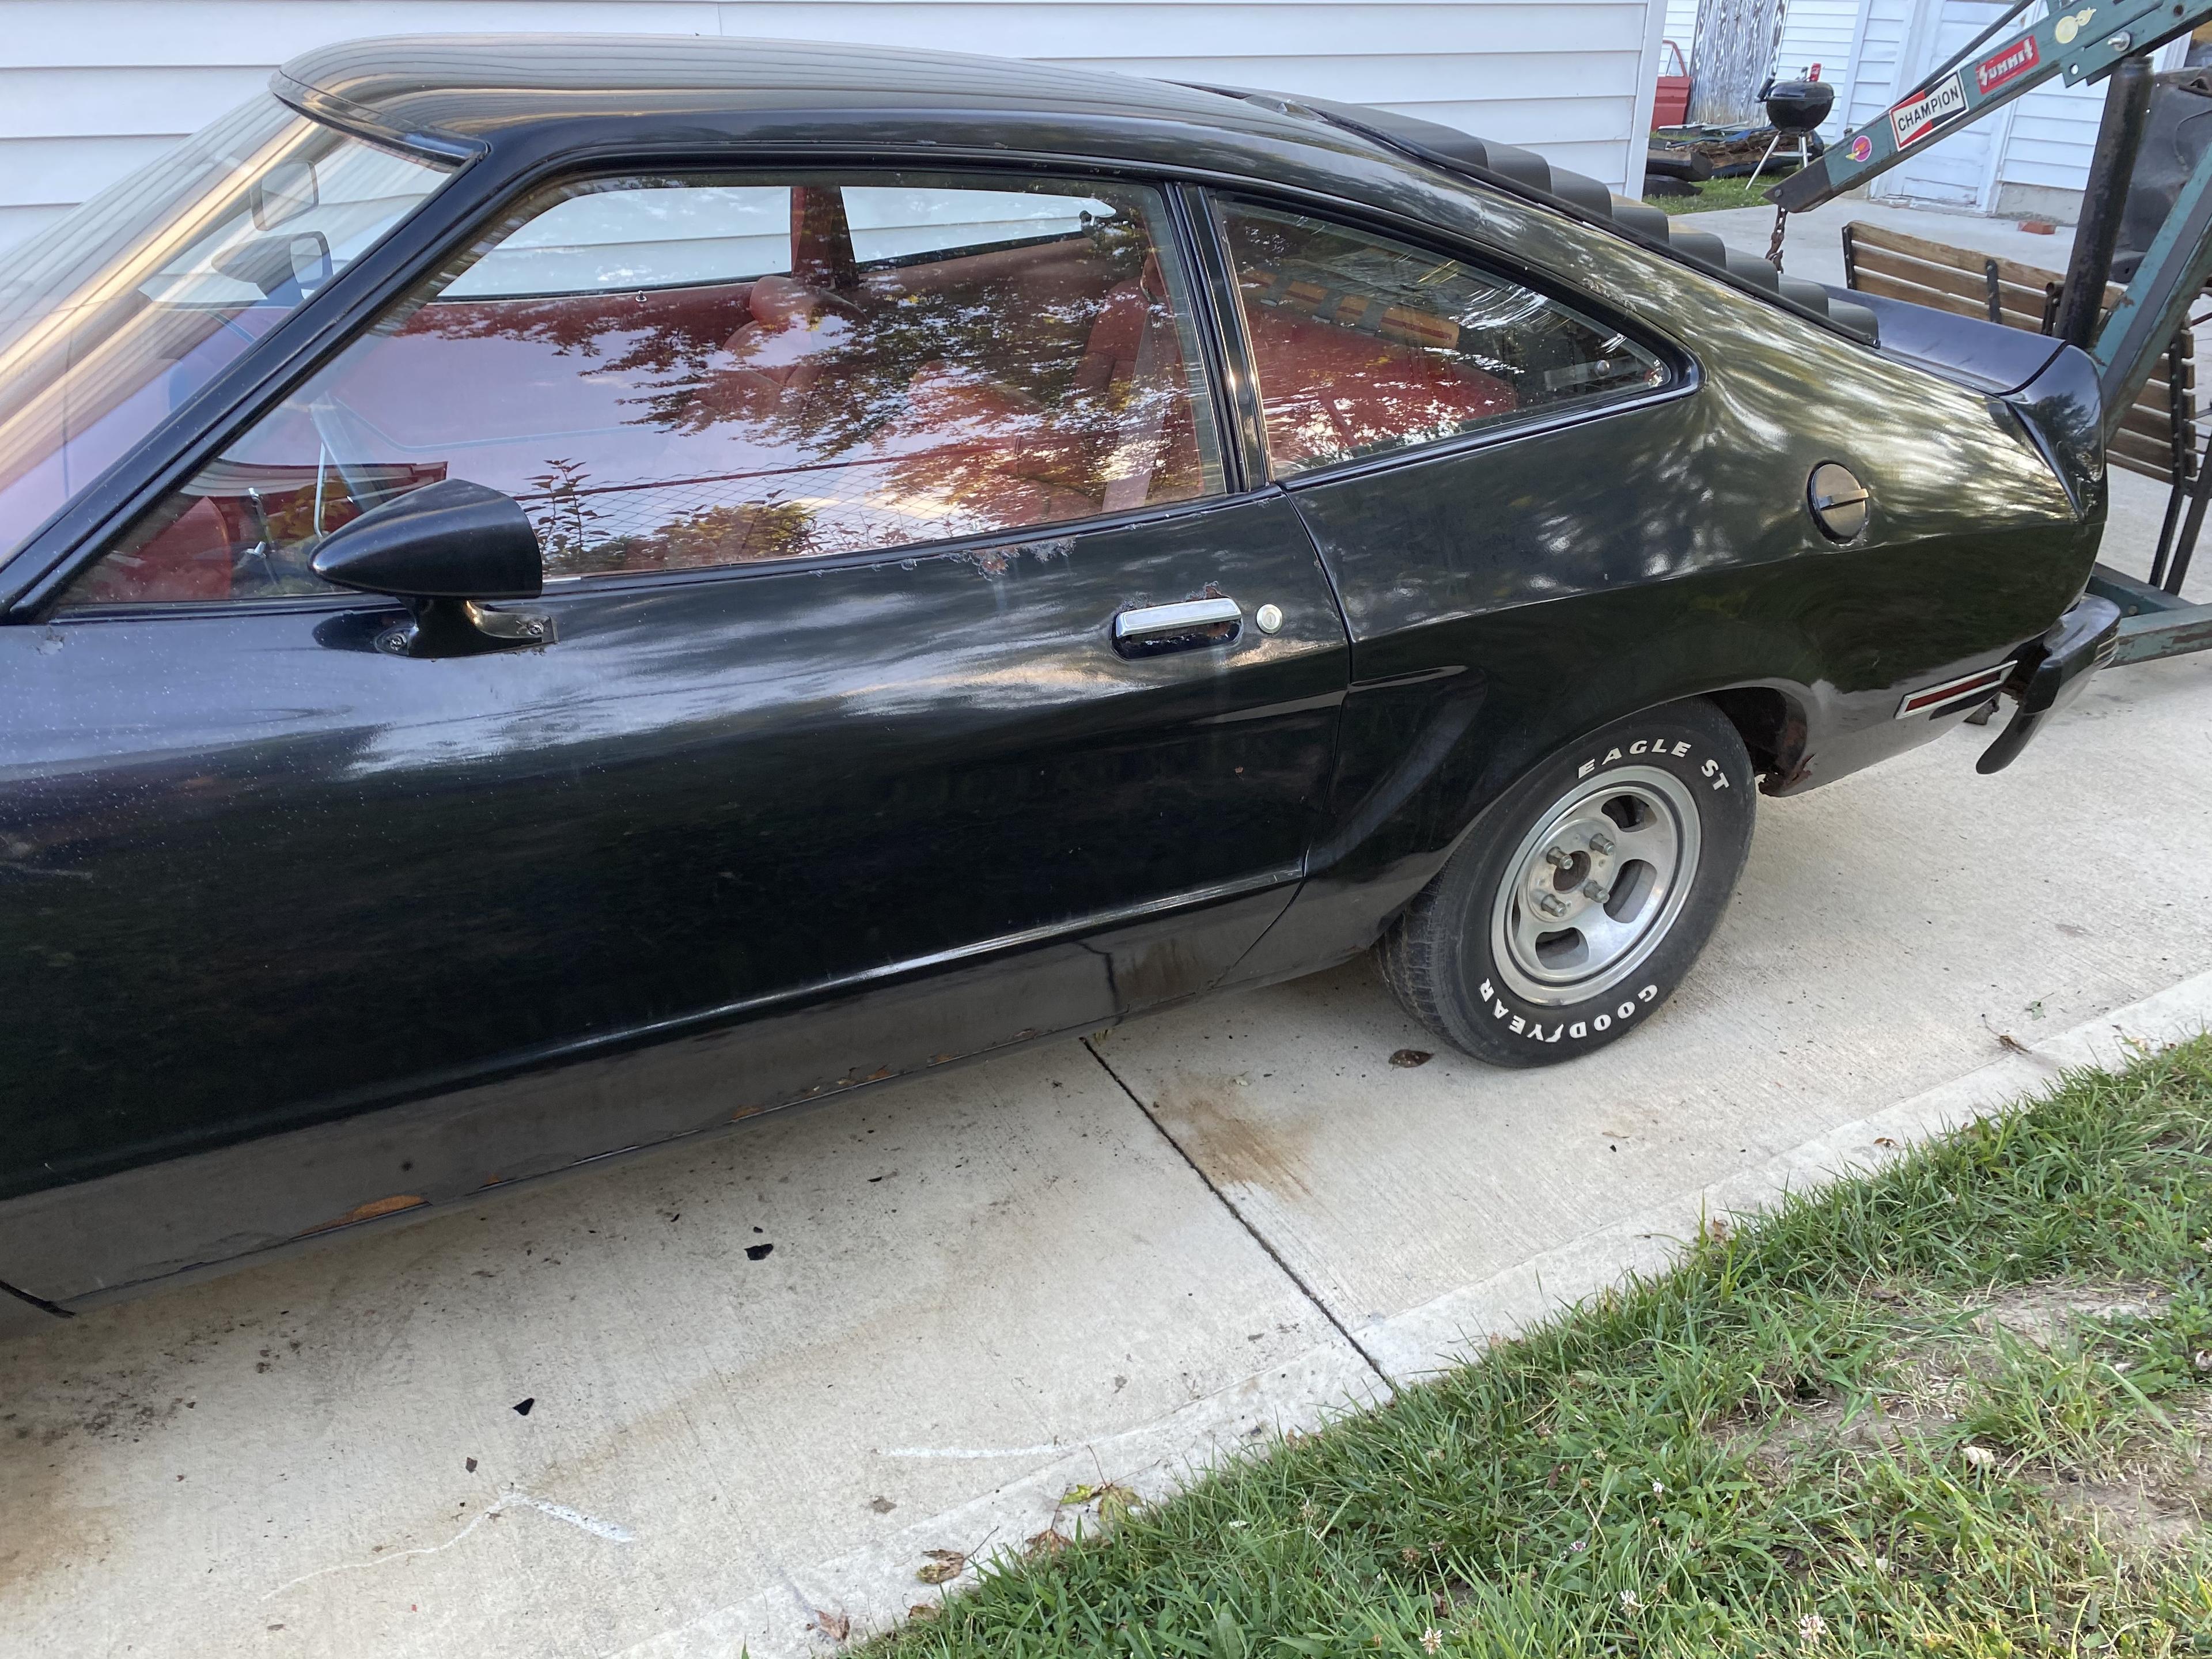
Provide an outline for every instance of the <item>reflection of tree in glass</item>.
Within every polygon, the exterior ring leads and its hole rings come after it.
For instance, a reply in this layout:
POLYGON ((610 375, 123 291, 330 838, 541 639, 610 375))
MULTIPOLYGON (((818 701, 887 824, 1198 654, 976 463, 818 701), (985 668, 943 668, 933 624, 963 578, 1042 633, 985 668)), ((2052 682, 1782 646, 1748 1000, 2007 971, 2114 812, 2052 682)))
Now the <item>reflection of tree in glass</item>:
POLYGON ((591 526, 603 515, 586 499, 588 474, 580 462, 568 459, 548 459, 549 471, 528 480, 541 495, 532 520, 539 538, 543 557, 549 563, 566 564, 586 555, 591 526))
POLYGON ((1186 408, 1188 386, 1165 308, 1141 287, 1151 246, 1141 223, 1115 217, 1070 235, 878 264, 836 294, 787 276, 683 291, 438 303, 405 326, 444 338, 517 340, 584 360, 575 372, 597 384, 617 380, 603 417, 716 442, 667 450, 651 478, 592 479, 580 459, 548 459, 526 498, 552 574, 568 575, 726 563, 842 551, 1096 513, 1113 478, 1133 478, 1118 506, 1196 493, 1201 483, 1158 494, 1164 451, 1199 465, 1186 408), (1140 386, 1128 365, 1133 349, 1101 346, 1149 306, 1174 362, 1140 386), (1185 441, 1175 448, 1164 435, 1180 413, 1185 441))

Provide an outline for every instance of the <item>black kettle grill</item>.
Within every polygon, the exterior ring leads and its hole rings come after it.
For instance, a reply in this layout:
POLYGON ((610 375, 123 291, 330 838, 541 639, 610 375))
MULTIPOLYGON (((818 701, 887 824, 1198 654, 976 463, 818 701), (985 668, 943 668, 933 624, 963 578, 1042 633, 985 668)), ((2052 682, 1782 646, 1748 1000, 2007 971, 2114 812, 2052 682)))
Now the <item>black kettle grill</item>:
POLYGON ((1830 114, 1836 96, 1832 84, 1813 79, 1800 79, 1777 82, 1770 79, 1759 93, 1774 131, 1774 137, 1750 178, 1753 183, 1786 138, 1795 138, 1798 164, 1801 168, 1812 160, 1813 132, 1830 114))
POLYGON ((1815 80, 1801 79, 1778 82, 1770 82, 1761 95, 1771 122, 1781 134, 1808 132, 1818 127, 1830 114, 1835 98, 1833 84, 1815 80))

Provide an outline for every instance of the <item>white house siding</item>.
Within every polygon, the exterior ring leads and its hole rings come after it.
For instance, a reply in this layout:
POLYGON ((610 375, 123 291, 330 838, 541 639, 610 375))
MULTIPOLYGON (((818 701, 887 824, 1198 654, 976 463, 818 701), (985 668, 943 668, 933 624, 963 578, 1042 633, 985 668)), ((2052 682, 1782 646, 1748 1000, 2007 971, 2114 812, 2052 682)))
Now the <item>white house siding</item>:
POLYGON ((2014 106, 2009 137, 1998 176, 2002 185, 2076 192, 2084 191, 2106 94, 2104 82, 2066 88, 2056 80, 2023 96, 2014 106))
POLYGON ((706 0, 0 0, 0 245, 20 239, 263 86, 270 68, 301 51, 333 41, 380 33, 468 31, 650 32, 826 40, 980 52, 1175 80, 1212 81, 1372 104, 1525 146, 1620 189, 1638 190, 1664 0, 1569 0, 1534 6, 1503 0, 791 0, 786 3, 712 3, 706 0))
POLYGON ((1899 83, 1899 64, 1906 31, 1910 0, 1863 0, 1855 37, 1850 68, 1838 96, 1838 106, 1849 106, 1844 125, 1855 128, 1879 117, 1888 106, 1899 83))

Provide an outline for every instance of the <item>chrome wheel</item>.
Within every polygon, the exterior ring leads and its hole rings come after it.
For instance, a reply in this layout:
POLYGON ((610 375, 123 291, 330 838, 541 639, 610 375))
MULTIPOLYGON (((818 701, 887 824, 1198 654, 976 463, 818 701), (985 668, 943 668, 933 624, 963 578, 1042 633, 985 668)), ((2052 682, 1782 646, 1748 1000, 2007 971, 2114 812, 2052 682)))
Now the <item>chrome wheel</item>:
POLYGON ((1698 865, 1701 838, 1698 805, 1689 787, 1668 772, 1653 767, 1622 765, 1579 786, 1538 823, 1507 863, 1508 878, 1498 890, 1491 922, 1492 956, 1507 988, 1526 1001, 1554 1007, 1577 1004, 1600 995, 1636 970, 1662 942, 1682 908, 1698 865))

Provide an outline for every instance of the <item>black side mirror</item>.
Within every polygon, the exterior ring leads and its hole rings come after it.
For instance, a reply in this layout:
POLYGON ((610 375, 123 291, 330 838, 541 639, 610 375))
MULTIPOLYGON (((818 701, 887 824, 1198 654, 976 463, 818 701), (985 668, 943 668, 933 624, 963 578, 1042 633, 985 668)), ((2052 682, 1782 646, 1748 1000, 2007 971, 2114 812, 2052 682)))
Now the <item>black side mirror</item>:
POLYGON ((465 480, 449 479, 417 488, 339 526, 324 539, 309 562, 313 574, 336 586, 402 599, 414 613, 414 624, 379 636, 378 649, 410 656, 462 654, 551 642, 551 617, 491 610, 484 601, 536 599, 543 591, 543 562, 536 532, 520 505, 501 492, 465 480))

